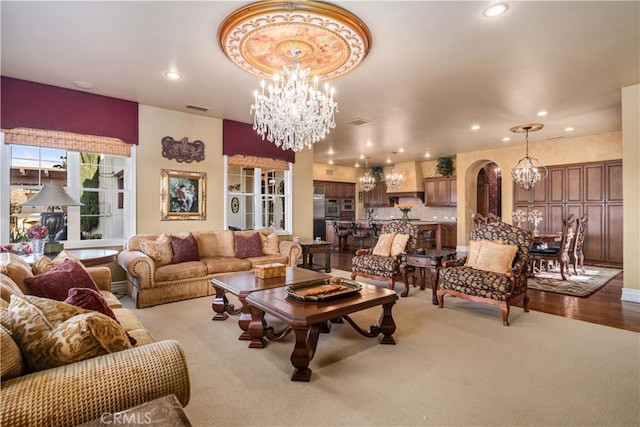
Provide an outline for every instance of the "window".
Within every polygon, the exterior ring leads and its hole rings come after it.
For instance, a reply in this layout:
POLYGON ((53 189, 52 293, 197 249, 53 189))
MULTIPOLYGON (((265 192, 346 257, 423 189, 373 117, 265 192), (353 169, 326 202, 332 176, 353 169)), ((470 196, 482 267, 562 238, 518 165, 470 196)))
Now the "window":
POLYGON ((2 236, 8 233, 9 241, 14 242, 26 239, 25 232, 28 227, 40 222, 40 212, 48 208, 20 206, 21 204, 37 193, 42 185, 50 182, 62 184, 73 198, 84 204, 80 207, 63 207, 66 217, 66 225, 57 235, 56 240, 67 242, 64 247, 80 247, 120 245, 127 235, 132 235, 135 217, 130 189, 133 185, 132 172, 134 161, 133 157, 128 157, 97 153, 69 151, 58 148, 49 148, 30 145, 9 144, 2 146, 3 150, 2 162, 4 170, 9 170, 9 222, 1 222, 9 225, 9 230, 2 230, 2 236))
POLYGON ((248 229, 271 228, 281 234, 292 233, 291 196, 291 168, 284 170, 277 168, 230 164, 225 156, 226 176, 226 195, 227 205, 225 222, 226 228, 244 230, 248 229))

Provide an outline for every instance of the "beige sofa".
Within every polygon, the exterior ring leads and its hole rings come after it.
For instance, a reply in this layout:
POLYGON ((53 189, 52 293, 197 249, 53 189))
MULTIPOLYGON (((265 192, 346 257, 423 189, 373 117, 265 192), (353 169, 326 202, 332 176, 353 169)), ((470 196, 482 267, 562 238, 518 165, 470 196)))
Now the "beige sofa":
MULTIPOLYGON (((118 264, 127 272, 127 293, 135 300, 137 308, 141 308, 191 298, 211 295, 215 293, 210 282, 211 278, 219 274, 252 270, 255 266, 273 263, 282 263, 288 266, 295 266, 302 252, 301 246, 297 243, 277 239, 277 235, 271 228, 254 231, 213 231, 176 233, 172 235, 184 239, 192 233, 198 243, 199 260, 158 266, 157 262, 144 252, 141 244, 142 240, 156 241, 162 238, 162 234, 142 234, 131 237, 123 244, 123 250, 118 256, 118 264), (265 251, 264 255, 241 259, 236 257, 235 236, 248 237, 257 232, 265 238, 276 239, 275 249, 265 251)), ((172 236, 165 234, 164 238, 172 236)))
POLYGON ((30 266, 16 255, 11 255, 9 263, 2 266, 0 277, 0 311, 2 322, 0 329, 2 381, 0 388, 0 426, 72 426, 98 418, 104 414, 123 410, 174 393, 184 407, 190 400, 190 384, 185 355, 179 343, 173 340, 168 340, 156 342, 132 312, 121 305, 119 301, 111 292, 111 271, 105 267, 92 267, 87 269, 110 307, 127 333, 137 341, 132 348, 36 372, 29 372, 22 353, 12 334, 12 323, 8 309, 11 296, 28 294, 29 290, 24 283, 24 278, 32 275, 30 266))

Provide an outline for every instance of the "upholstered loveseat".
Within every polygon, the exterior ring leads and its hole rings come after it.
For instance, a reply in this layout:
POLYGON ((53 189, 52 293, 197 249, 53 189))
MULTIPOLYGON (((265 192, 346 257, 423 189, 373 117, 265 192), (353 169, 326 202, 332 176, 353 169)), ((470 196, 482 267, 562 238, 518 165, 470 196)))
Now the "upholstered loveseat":
POLYGON ((301 246, 297 243, 281 240, 273 230, 267 228, 253 231, 233 231, 227 230, 217 231, 185 232, 173 234, 140 234, 127 239, 118 257, 118 264, 127 272, 127 293, 135 300, 137 309, 190 298, 215 294, 210 282, 211 278, 218 274, 253 270, 256 265, 275 263, 282 263, 288 266, 295 266, 302 251, 301 246), (196 243, 196 249, 187 250, 189 256, 183 256, 185 251, 180 249, 189 238, 196 243))
MULTIPOLYGON (((84 310, 66 303, 30 295, 30 290, 24 279, 32 277, 31 267, 17 255, 3 257, 0 278, 1 349, 0 426, 72 426, 99 418, 104 414, 120 411, 169 394, 175 394, 183 406, 188 403, 190 396, 189 376, 184 352, 179 343, 173 340, 156 341, 130 310, 122 307, 119 301, 111 292, 111 271, 105 267, 92 267, 86 269, 123 329, 133 340, 122 350, 65 364, 53 363, 57 366, 34 368, 24 341, 25 335, 21 333, 26 324, 37 327, 44 322, 50 328, 65 310, 84 310), (25 317, 25 306, 33 313, 32 318, 25 317)), ((94 333, 96 324, 82 321, 105 315, 89 310, 63 323, 78 325, 83 334, 94 333)), ((34 356, 41 359, 54 353, 57 346, 52 346, 34 356)), ((77 348, 72 344, 68 348, 77 348)))

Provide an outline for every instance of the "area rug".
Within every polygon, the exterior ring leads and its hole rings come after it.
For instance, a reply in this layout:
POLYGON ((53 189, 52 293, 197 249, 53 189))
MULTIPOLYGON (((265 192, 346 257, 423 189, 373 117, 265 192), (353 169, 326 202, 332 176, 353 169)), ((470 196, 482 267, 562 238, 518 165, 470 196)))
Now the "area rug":
POLYGON ((559 270, 553 270, 536 272, 535 278, 528 278, 528 288, 543 291, 579 297, 587 297, 595 293, 614 277, 623 270, 602 267, 590 266, 585 266, 585 272, 578 271, 578 275, 574 275, 571 268, 572 275, 564 275, 568 280, 562 280, 559 270))

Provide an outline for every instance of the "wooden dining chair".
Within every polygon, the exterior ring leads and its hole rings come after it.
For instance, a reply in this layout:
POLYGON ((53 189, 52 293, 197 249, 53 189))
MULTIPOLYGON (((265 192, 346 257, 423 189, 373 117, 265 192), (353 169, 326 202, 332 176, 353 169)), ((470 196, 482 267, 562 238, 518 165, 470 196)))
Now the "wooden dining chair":
POLYGON ((575 216, 572 214, 563 220, 562 231, 559 246, 549 247, 533 247, 529 252, 529 256, 532 276, 535 276, 535 267, 537 263, 548 262, 555 262, 559 267, 562 280, 566 280, 565 272, 569 275, 569 252, 572 248, 572 244, 575 231, 574 230, 575 216))
POLYGON ((586 235, 588 219, 588 214, 586 213, 576 221, 576 225, 574 239, 573 244, 570 251, 570 257, 572 260, 574 274, 578 275, 577 270, 578 263, 580 265, 580 269, 583 274, 585 272, 584 265, 584 254, 583 252, 586 235))

